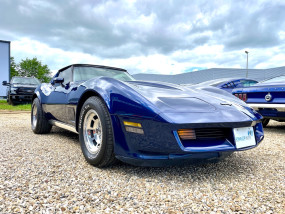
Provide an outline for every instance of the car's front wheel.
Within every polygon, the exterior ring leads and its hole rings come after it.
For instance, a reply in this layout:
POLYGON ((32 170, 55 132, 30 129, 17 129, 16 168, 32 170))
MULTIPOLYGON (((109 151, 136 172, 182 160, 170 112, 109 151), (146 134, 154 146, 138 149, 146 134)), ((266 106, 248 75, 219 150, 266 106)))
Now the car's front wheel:
POLYGON ((15 104, 11 98, 9 95, 7 99, 9 100, 7 100, 9 105, 10 105, 14 106, 15 104))
POLYGON ((111 119, 107 108, 103 102, 100 98, 94 96, 87 99, 82 107, 79 119, 79 137, 82 151, 84 156, 88 163, 98 167, 105 167, 114 163, 116 160, 114 153, 114 148, 113 131, 111 123, 111 119))
POLYGON ((42 107, 38 98, 35 98, 33 101, 32 105, 31 116, 31 126, 34 133, 39 134, 49 133, 52 127, 52 126, 45 117, 43 112, 42 107))

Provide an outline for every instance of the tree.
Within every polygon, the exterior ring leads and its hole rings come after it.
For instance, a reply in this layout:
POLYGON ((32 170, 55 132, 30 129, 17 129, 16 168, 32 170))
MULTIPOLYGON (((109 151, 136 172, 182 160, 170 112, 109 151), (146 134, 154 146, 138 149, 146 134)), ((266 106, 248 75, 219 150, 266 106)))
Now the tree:
POLYGON ((15 62, 14 57, 10 57, 10 70, 11 78, 14 76, 19 76, 17 65, 15 62))
POLYGON ((26 58, 26 59, 21 61, 18 66, 18 74, 21 76, 31 77, 35 77, 39 79, 42 82, 49 82, 51 78, 50 73, 51 75, 50 70, 47 65, 43 65, 35 56, 33 59, 30 59, 26 58))

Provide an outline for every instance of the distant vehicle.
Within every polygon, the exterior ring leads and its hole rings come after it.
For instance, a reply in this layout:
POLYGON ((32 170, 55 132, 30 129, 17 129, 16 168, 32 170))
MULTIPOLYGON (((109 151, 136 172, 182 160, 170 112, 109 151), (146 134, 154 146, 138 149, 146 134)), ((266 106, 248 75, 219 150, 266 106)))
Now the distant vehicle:
POLYGON ((225 78, 221 79, 216 79, 208 81, 203 82, 195 85, 198 86, 211 86, 219 88, 224 90, 230 93, 232 93, 232 90, 236 88, 250 87, 250 86, 254 85, 259 82, 258 81, 250 79, 232 79, 225 78))
POLYGON ((32 95, 33 95, 36 88, 41 83, 37 78, 31 77, 13 77, 10 83, 6 81, 3 81, 2 84, 3 86, 7 86, 7 93, 6 91, 7 97, 7 102, 11 105, 13 105, 23 103, 31 103, 32 99, 32 95))
POLYGON ((227 156, 233 152, 251 149, 259 145, 264 136, 260 115, 237 98, 219 89, 212 87, 216 92, 206 91, 167 83, 136 81, 125 69, 97 65, 75 64, 60 69, 55 75, 49 84, 42 84, 37 88, 33 97, 31 116, 31 128, 35 134, 49 133, 53 125, 78 133, 82 152, 87 162, 98 167, 104 167, 110 165, 117 159, 134 165, 147 166, 161 166, 196 159, 216 159, 227 156))
POLYGON ((233 90, 233 94, 243 100, 251 107, 260 113, 264 117, 263 122, 264 128, 268 124, 270 119, 276 120, 277 121, 284 122, 285 120, 285 75, 283 75, 266 80, 255 85, 247 88, 241 88, 233 90))

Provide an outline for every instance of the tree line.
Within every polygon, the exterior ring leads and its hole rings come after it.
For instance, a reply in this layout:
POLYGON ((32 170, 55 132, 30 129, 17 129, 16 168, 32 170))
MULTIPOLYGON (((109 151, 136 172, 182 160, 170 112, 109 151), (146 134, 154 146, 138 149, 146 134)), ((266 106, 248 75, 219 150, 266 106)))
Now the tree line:
POLYGON ((36 77, 38 79, 42 82, 49 82, 51 78, 51 72, 47 65, 45 65, 35 57, 31 59, 27 58, 26 59, 22 59, 19 63, 16 63, 14 57, 10 57, 10 70, 11 78, 14 76, 32 77, 36 77))

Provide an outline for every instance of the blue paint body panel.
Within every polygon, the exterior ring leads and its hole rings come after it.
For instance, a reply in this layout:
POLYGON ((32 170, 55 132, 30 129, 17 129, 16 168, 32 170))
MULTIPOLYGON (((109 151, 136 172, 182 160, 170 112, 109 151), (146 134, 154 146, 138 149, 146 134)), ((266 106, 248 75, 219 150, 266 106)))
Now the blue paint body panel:
POLYGON ((233 90, 233 94, 241 94, 246 93, 247 95, 247 99, 246 103, 250 105, 255 105, 257 110, 264 118, 273 119, 277 121, 285 121, 285 112, 283 108, 285 108, 285 81, 280 78, 279 82, 277 76, 276 81, 265 81, 261 83, 259 83, 251 87, 233 90), (268 96, 268 100, 266 100, 266 96, 268 96))
MULTIPOLYGON (((241 150, 250 149, 259 145, 264 136, 261 122, 262 116, 249 107, 237 98, 233 96, 229 97, 227 93, 219 89, 211 87, 208 89, 203 90, 193 87, 185 87, 177 85, 165 83, 136 81, 130 81, 124 82, 108 77, 97 77, 86 81, 76 82, 71 82, 63 86, 61 85, 43 84, 36 89, 34 97, 38 97, 43 107, 46 118, 56 120, 73 126, 78 130, 78 121, 80 110, 84 99, 89 94, 96 95, 102 98, 105 103, 111 117, 114 137, 114 151, 117 158, 127 163, 138 165, 160 165, 194 159, 208 159, 221 157, 226 154, 241 150), (200 130, 203 134, 205 129, 209 130, 218 129, 224 130, 225 136, 222 138, 206 138, 187 141, 182 141, 176 132, 180 129, 191 129, 200 130), (232 129, 240 127, 250 127, 254 128, 256 141, 256 145, 242 149, 237 149, 235 143, 232 129), (144 134, 139 134, 126 131, 122 121, 127 121, 141 123, 144 134)), ((54 78, 58 76, 57 73, 54 78)))

